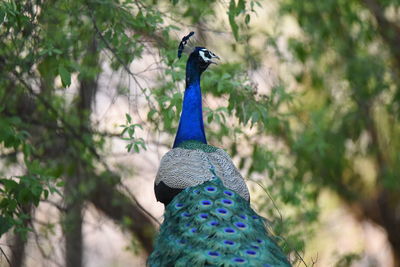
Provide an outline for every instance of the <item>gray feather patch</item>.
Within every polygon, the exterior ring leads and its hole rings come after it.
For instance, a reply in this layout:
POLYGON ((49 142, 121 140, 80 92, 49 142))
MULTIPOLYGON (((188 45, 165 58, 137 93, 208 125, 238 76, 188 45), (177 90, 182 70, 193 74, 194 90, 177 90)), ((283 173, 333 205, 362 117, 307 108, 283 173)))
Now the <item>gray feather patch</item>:
POLYGON ((216 149, 216 151, 207 153, 197 149, 195 150, 179 148, 175 148, 166 153, 161 160, 160 166, 156 177, 155 184, 157 185, 162 181, 168 186, 173 188, 182 189, 198 185, 210 180, 216 175, 222 180, 224 186, 236 192, 245 199, 249 201, 249 191, 243 178, 235 166, 227 153, 221 149, 216 149))

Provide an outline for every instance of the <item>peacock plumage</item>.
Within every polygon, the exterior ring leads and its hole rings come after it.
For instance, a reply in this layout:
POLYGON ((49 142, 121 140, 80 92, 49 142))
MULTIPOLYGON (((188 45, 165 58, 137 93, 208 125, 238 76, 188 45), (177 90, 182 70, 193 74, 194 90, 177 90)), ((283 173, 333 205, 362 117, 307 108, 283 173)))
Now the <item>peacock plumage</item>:
MULTIPOLYGON (((157 200, 165 204, 164 221, 160 228, 159 234, 155 241, 155 248, 148 260, 148 265, 152 267, 177 266, 225 266, 266 266, 291 266, 286 257, 266 229, 265 220, 254 212, 250 206, 249 199, 249 192, 244 180, 227 153, 223 150, 207 144, 204 128, 202 113, 202 103, 200 83, 200 77, 210 64, 215 63, 213 59, 218 58, 215 54, 203 47, 196 47, 191 51, 186 67, 186 86, 181 117, 173 148, 162 158, 155 182, 155 192, 157 200)), ((178 57, 179 57, 193 32, 183 38, 179 46, 178 57)))

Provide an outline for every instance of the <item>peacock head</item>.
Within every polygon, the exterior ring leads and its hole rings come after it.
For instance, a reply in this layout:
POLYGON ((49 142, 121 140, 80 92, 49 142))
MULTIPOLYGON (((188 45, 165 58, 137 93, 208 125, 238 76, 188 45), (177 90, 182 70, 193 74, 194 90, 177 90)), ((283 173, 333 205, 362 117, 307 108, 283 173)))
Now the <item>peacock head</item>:
POLYGON ((205 71, 210 64, 218 64, 212 59, 219 59, 219 57, 212 52, 207 49, 203 47, 196 47, 191 53, 189 57, 189 60, 194 60, 197 64, 199 68, 200 72, 201 72, 205 71))
POLYGON ((200 72, 201 73, 207 69, 210 64, 218 64, 212 60, 217 59, 219 59, 219 57, 205 47, 198 47, 192 48, 188 45, 187 44, 191 36, 195 34, 192 32, 185 36, 180 43, 178 50, 178 58, 180 58, 182 54, 182 52, 186 52, 190 54, 189 57, 188 62, 192 62, 194 66, 197 66, 200 72))

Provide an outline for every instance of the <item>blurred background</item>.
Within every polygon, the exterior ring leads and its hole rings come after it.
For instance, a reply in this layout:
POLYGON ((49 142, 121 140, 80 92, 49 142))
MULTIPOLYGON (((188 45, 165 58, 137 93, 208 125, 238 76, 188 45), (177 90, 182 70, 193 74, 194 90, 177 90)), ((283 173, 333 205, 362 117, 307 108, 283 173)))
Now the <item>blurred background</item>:
POLYGON ((181 109, 187 55, 177 60, 177 47, 182 37, 192 31, 196 32, 190 45, 207 47, 221 58, 220 63, 212 66, 202 75, 203 103, 206 133, 210 144, 226 150, 242 173, 251 191, 252 208, 268 219, 278 242, 295 266, 400 266, 400 3, 396 0, 329 0, 323 1, 265 0, 172 0, 168 1, 104 0, 4 0, 0 5, 0 266, 61 266, 72 267, 145 266, 155 233, 163 219, 163 207, 154 197, 153 184, 160 159, 171 148, 181 109))

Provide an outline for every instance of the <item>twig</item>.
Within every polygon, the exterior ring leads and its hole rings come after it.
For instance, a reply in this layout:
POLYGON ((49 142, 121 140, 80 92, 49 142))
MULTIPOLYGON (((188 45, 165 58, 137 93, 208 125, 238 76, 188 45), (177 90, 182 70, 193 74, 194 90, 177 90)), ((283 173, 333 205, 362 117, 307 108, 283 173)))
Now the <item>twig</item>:
MULTIPOLYGON (((34 91, 25 81, 19 74, 14 71, 12 73, 17 80, 35 97, 59 119, 65 126, 70 132, 73 136, 75 138, 80 141, 83 145, 87 147, 97 160, 100 160, 100 157, 96 150, 89 144, 87 144, 76 131, 74 127, 68 123, 50 103, 42 96, 34 91)), ((99 161, 104 165, 106 165, 106 163, 99 161)))
POLYGON ((134 201, 139 208, 146 214, 155 222, 160 226, 161 224, 157 219, 140 204, 135 196, 134 196, 126 185, 121 183, 122 188, 126 191, 126 192, 134 201))
POLYGON ((1 247, 0 245, 0 250, 1 252, 4 256, 9 265, 10 267, 11 265, 11 263, 9 259, 6 254, 1 247))
POLYGON ((121 65, 128 74, 134 79, 136 83, 139 87, 144 95, 147 97, 149 97, 146 93, 145 89, 141 86, 137 79, 135 75, 118 55, 114 48, 111 46, 102 34, 99 29, 96 23, 96 21, 92 12, 90 12, 90 15, 92 20, 93 26, 97 34, 106 47, 113 55, 121 65))
MULTIPOLYGON (((58 266, 62 267, 62 265, 58 262, 50 257, 50 254, 46 254, 46 253, 40 244, 39 237, 39 235, 36 230, 32 222, 29 222, 30 226, 31 226, 35 241, 36 245, 40 252, 40 253, 44 259, 48 260, 58 266)), ((52 248, 53 250, 53 247, 52 248)))
MULTIPOLYGON (((280 223, 283 223, 283 217, 280 211, 271 195, 269 193, 267 189, 262 185, 260 183, 253 180, 249 180, 259 185, 268 196, 269 198, 272 202, 274 207, 277 211, 280 217, 280 223)), ((293 250, 296 255, 306 267, 308 266, 301 255, 300 254, 296 249, 292 249, 289 243, 284 237, 280 236, 279 235, 280 240, 281 238, 289 248, 293 250)))
POLYGON ((276 204, 276 203, 268 191, 261 183, 251 180, 249 180, 255 183, 262 188, 264 192, 268 195, 269 198, 272 202, 274 207, 278 213, 280 217, 280 223, 284 222, 283 221, 283 217, 277 205, 276 204))

